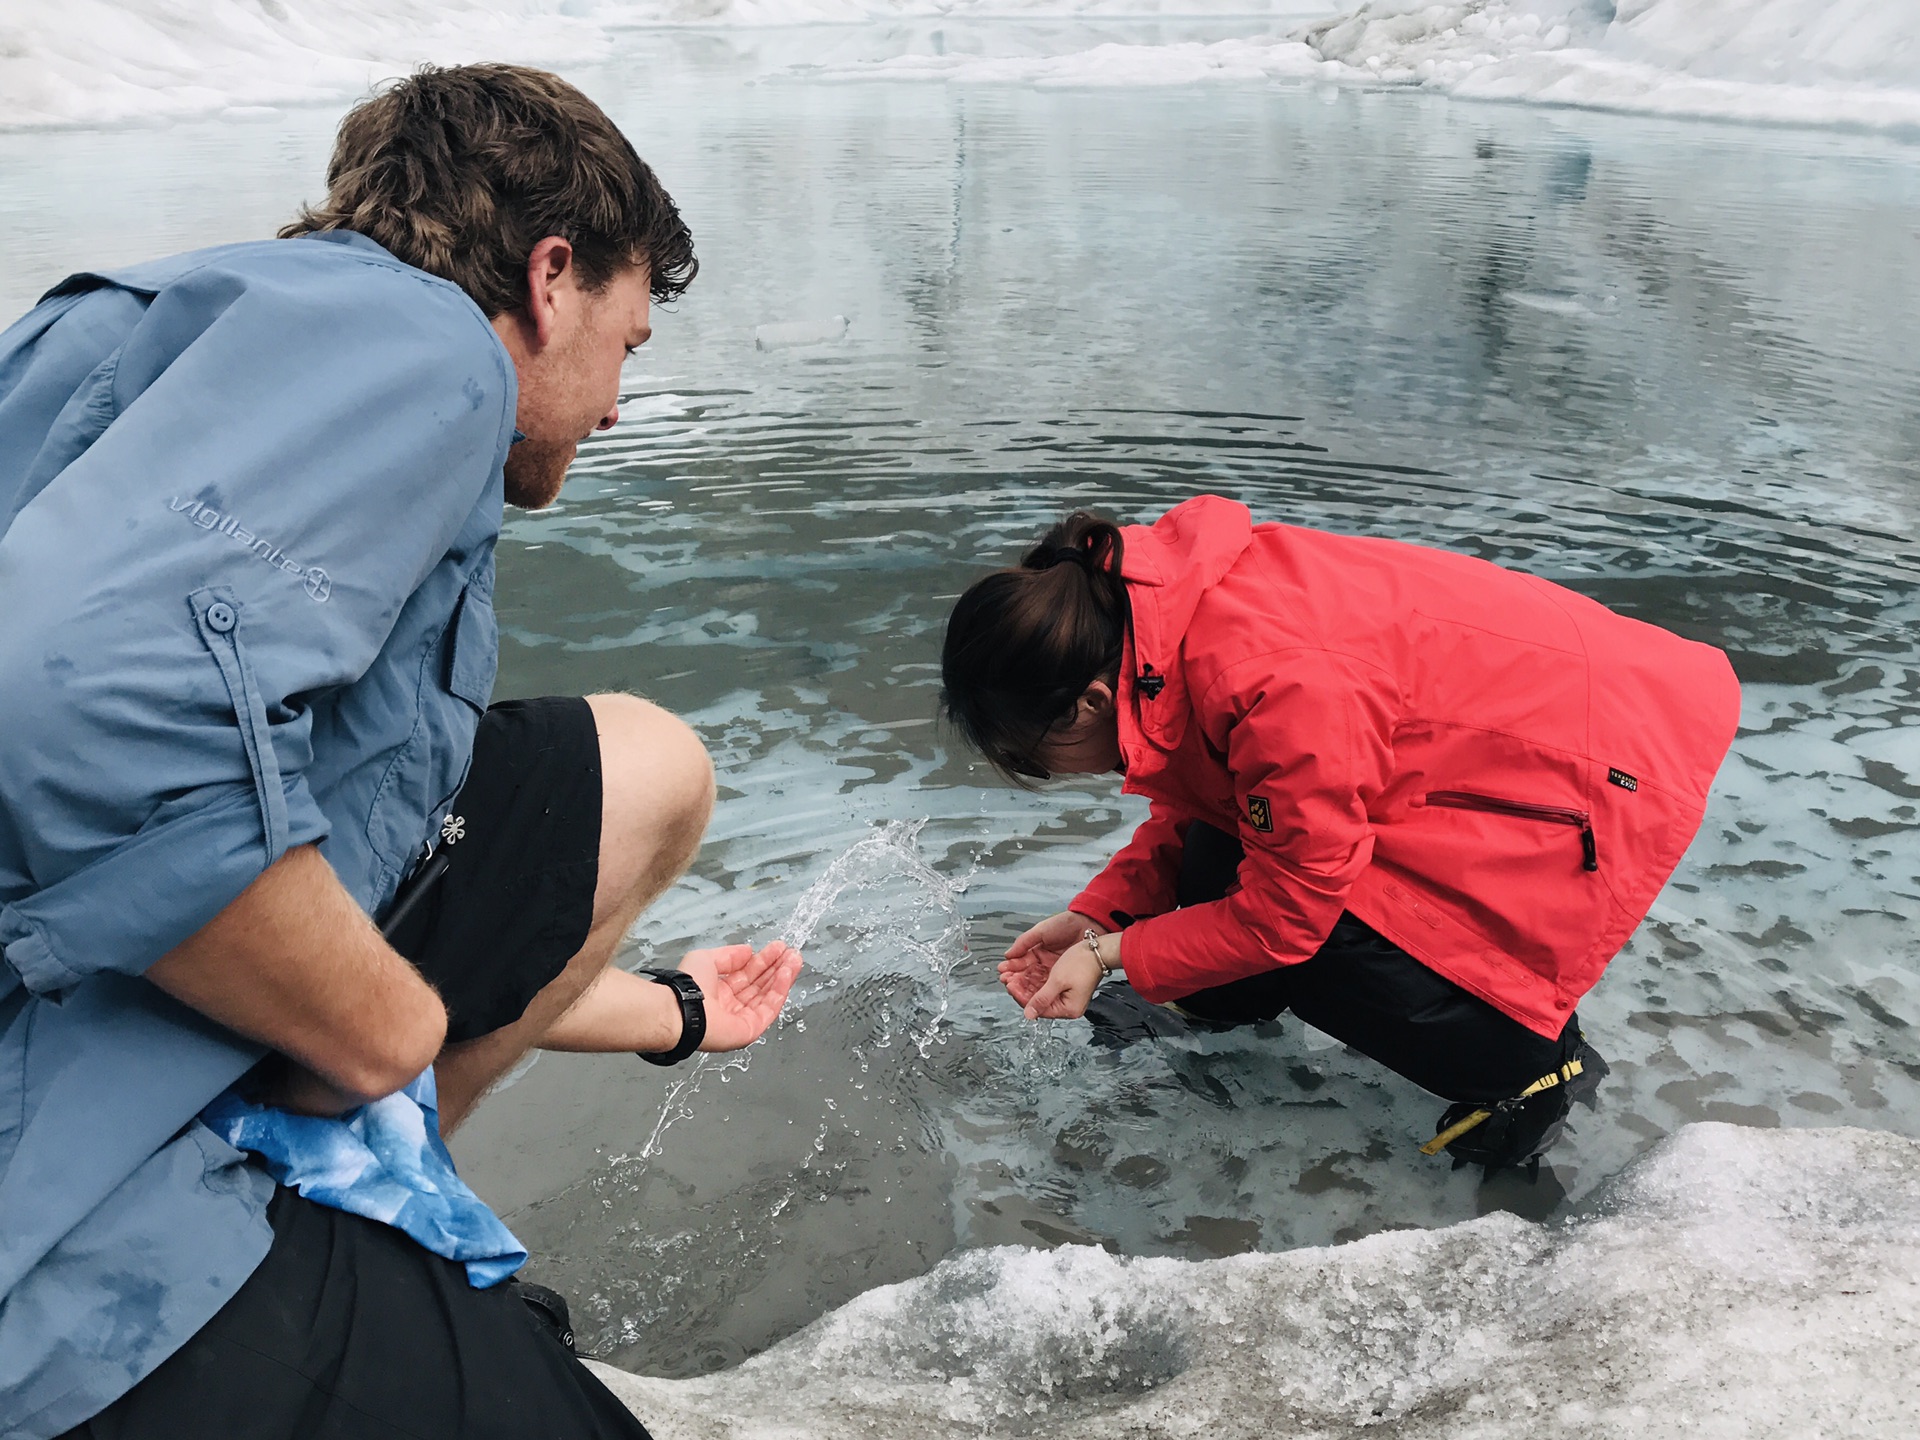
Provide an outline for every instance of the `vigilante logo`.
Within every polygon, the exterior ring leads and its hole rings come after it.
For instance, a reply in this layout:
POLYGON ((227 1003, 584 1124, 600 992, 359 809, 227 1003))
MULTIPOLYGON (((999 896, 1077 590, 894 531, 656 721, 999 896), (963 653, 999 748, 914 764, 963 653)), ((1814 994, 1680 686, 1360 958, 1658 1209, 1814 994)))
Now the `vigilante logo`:
POLYGON ((261 538, 237 523, 232 515, 224 515, 196 500, 174 497, 168 502, 172 512, 184 514, 197 526, 212 533, 225 534, 247 547, 256 557, 273 568, 299 579, 310 598, 323 604, 330 598, 331 580, 327 570, 317 566, 306 566, 286 556, 272 541, 261 538))
POLYGON ((1251 795, 1248 800, 1248 819, 1253 829, 1262 833, 1272 833, 1272 818, 1270 804, 1266 798, 1251 795))

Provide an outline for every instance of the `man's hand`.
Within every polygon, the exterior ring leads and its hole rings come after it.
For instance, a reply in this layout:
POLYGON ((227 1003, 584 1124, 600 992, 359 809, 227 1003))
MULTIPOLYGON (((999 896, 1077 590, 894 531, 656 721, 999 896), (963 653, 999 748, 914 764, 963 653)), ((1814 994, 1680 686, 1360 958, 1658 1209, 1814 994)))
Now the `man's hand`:
MULTIPOLYGON (((778 1016, 803 962, 800 953, 776 940, 757 952, 745 944, 692 951, 679 964, 701 987, 708 1026, 700 1050, 711 1052, 738 1050, 758 1039, 778 1016)), ((583 1053, 666 1052, 678 1045, 682 1031, 678 999, 670 988, 646 977, 611 968, 603 973, 538 1042, 543 1049, 583 1053)))
POLYGON ((1030 1018, 1077 1018, 1083 1014, 1102 975, 1102 968, 1083 938, 1085 932, 1107 933, 1091 918, 1070 911, 1057 914, 1031 927, 1012 943, 997 971, 1002 984, 1030 1018))
POLYGON ((307 1116, 331 1118, 341 1116, 365 1103, 365 1098, 347 1093, 286 1056, 276 1053, 263 1060, 243 1080, 238 1088, 243 1098, 253 1104, 307 1116))
POLYGON ((799 952, 778 939, 757 952, 745 945, 696 950, 683 957, 679 968, 697 981, 703 992, 707 1029, 699 1050, 718 1053, 741 1049, 757 1040, 778 1016, 803 962, 799 952))

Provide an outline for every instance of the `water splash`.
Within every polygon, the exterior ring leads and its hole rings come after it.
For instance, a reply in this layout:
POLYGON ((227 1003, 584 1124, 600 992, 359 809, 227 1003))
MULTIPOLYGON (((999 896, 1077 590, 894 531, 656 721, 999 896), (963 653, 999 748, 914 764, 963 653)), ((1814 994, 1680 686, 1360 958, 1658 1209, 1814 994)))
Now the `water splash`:
MULTIPOLYGON (((924 1062, 932 1046, 943 1041, 954 968, 967 954, 967 925, 959 907, 969 877, 953 880, 934 869, 919 850, 919 837, 927 821, 886 820, 836 858, 804 892, 777 933, 804 954, 819 935, 824 943, 807 957, 807 969, 775 1026, 804 1030, 807 1005, 849 981, 900 970, 901 959, 915 985, 915 1007, 901 1015, 889 1000, 878 1004, 873 1031, 853 1052, 860 1071, 868 1069, 867 1050, 885 1050, 903 1038, 924 1062)), ((670 1086, 650 1136, 634 1158, 643 1163, 660 1153, 667 1130, 693 1113, 692 1102, 709 1076, 718 1075, 724 1084, 747 1069, 761 1037, 746 1049, 726 1055, 703 1054, 670 1086)))

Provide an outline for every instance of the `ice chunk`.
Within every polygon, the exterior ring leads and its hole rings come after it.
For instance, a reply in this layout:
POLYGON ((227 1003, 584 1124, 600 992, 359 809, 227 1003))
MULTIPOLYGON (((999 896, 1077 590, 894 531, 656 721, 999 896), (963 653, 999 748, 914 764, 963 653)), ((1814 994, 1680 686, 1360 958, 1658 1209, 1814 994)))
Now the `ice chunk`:
POLYGON ((845 337, 849 327, 847 316, 836 314, 822 319, 762 324, 754 329, 755 347, 761 351, 835 343, 845 337))
POLYGON ((1091 1247, 962 1251, 919 1280, 873 1290, 736 1370, 689 1381, 648 1380, 601 1367, 601 1374, 663 1440, 857 1434, 878 1437, 1207 1435, 1215 1440, 1386 1433, 1400 1437, 1805 1436, 1810 1415, 1830 1435, 1902 1434, 1920 1408, 1920 1382, 1906 1341, 1920 1317, 1920 1141, 1860 1130, 1778 1131, 1705 1123, 1670 1137, 1618 1182, 1596 1214, 1542 1227, 1500 1213, 1443 1230, 1381 1233, 1345 1246, 1199 1262, 1117 1257, 1091 1247))

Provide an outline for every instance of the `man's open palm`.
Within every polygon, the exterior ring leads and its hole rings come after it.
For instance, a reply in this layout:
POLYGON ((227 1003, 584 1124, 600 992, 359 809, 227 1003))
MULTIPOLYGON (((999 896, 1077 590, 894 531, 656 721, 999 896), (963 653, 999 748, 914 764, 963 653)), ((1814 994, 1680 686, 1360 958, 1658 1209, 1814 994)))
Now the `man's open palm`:
POLYGON ((757 952, 745 944, 690 951, 681 961, 679 968, 697 981, 703 992, 707 1027, 700 1049, 709 1053, 739 1050, 760 1037, 778 1016, 802 965, 801 953, 777 939, 757 952))

